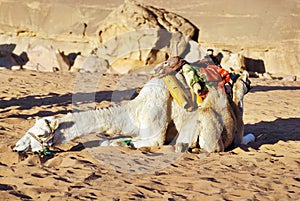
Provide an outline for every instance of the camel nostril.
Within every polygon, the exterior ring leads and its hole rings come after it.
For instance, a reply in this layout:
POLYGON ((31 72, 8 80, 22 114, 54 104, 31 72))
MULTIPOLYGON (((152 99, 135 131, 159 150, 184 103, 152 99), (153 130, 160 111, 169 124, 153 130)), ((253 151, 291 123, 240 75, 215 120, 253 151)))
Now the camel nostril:
POLYGON ((15 152, 19 152, 20 151, 18 147, 19 146, 16 146, 11 149, 15 152))
POLYGON ((14 144, 10 145, 10 147, 13 151, 14 150, 16 149, 16 145, 12 145, 14 144))

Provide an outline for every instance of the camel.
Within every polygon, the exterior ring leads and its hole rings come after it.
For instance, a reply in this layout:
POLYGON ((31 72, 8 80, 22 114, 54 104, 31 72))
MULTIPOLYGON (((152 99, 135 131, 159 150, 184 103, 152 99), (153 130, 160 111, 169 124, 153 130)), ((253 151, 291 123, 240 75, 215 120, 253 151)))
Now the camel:
POLYGON ((198 141, 199 147, 209 152, 218 151, 216 152, 223 151, 233 143, 234 145, 247 144, 255 140, 255 138, 253 134, 244 135, 243 109, 244 101, 244 96, 250 89, 250 81, 248 78, 250 74, 242 68, 239 77, 233 86, 232 93, 233 97, 232 98, 221 89, 209 88, 209 95, 205 100, 203 106, 199 108, 194 112, 188 114, 190 119, 187 121, 196 121, 199 123, 190 125, 186 124, 181 127, 176 143, 176 149, 180 151, 184 148, 192 148, 196 147, 198 141), (197 117, 200 119, 192 119, 197 117), (199 113, 196 115, 193 113, 199 113))
MULTIPOLYGON (((75 138, 94 133, 104 133, 118 135, 131 138, 131 146, 137 148, 148 146, 162 146, 165 142, 168 125, 173 121, 178 132, 178 136, 175 147, 175 151, 184 151, 181 147, 195 147, 198 141, 201 148, 209 152, 222 151, 234 141, 237 144, 250 142, 247 140, 243 140, 243 131, 236 129, 244 127, 236 124, 242 123, 240 115, 243 108, 243 98, 247 91, 248 74, 245 70, 237 81, 233 90, 234 98, 231 103, 227 97, 226 93, 219 89, 211 89, 201 108, 198 108, 192 111, 188 111, 180 107, 172 98, 164 82, 161 78, 157 77, 153 78, 145 84, 136 98, 123 105, 100 109, 70 113, 61 118, 49 117, 38 118, 35 123, 16 144, 14 150, 20 152, 40 152, 57 145, 69 142, 75 138)), ((99 146, 115 145, 115 141, 108 140, 103 142, 99 141, 99 146)), ((186 86, 183 76, 177 72, 178 79, 186 86)))

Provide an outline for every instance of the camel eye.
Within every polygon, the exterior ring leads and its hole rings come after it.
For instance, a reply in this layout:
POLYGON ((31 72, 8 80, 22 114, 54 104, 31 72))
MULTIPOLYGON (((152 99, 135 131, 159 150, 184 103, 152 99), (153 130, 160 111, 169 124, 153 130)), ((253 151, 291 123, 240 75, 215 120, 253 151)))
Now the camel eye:
POLYGON ((164 62, 164 66, 170 66, 169 62, 165 61, 167 62, 164 62))
POLYGON ((37 137, 41 138, 45 136, 44 134, 41 134, 37 135, 37 137))

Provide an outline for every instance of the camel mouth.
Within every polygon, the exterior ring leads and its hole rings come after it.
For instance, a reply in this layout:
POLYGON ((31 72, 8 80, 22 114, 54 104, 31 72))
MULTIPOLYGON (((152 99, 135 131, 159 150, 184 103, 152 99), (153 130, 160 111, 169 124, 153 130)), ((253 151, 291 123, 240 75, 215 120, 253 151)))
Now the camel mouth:
POLYGON ((12 149, 14 152, 21 153, 25 153, 31 151, 30 145, 22 149, 19 149, 18 146, 13 147, 12 149))

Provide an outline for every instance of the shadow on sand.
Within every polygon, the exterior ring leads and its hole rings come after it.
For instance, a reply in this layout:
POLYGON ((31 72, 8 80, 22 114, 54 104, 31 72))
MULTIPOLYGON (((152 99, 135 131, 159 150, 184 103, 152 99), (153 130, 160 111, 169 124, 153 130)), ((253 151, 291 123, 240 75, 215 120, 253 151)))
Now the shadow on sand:
MULTIPOLYGON (((42 106, 47 107, 57 107, 62 106, 66 107, 72 105, 73 107, 72 112, 77 108, 81 108, 78 106, 95 102, 99 103, 103 101, 110 101, 116 103, 125 100, 130 100, 134 98, 137 94, 135 89, 127 89, 129 90, 115 91, 105 91, 86 93, 78 93, 74 94, 70 93, 64 94, 63 95, 55 93, 50 93, 46 95, 32 95, 19 98, 13 98, 9 100, 0 100, 0 109, 3 109, 0 113, 4 113, 9 111, 12 109, 9 107, 18 107, 17 109, 19 113, 22 113, 21 110, 29 110, 33 108, 42 106)), ((62 110, 57 112, 47 111, 40 111, 34 114, 13 114, 6 117, 7 118, 27 118, 32 116, 36 116, 41 117, 50 116, 60 114, 65 114, 72 111, 69 110, 62 110)))
POLYGON ((258 149, 261 145, 266 144, 274 144, 278 142, 279 141, 300 141, 300 133, 298 129, 298 128, 300 124, 300 118, 278 118, 278 119, 268 122, 270 121, 263 121, 253 124, 246 124, 245 127, 245 133, 254 133, 256 137, 256 142, 249 145, 253 148, 258 149))
POLYGON ((251 89, 250 93, 261 92, 271 91, 284 90, 300 90, 300 86, 267 86, 257 85, 255 86, 251 89))

